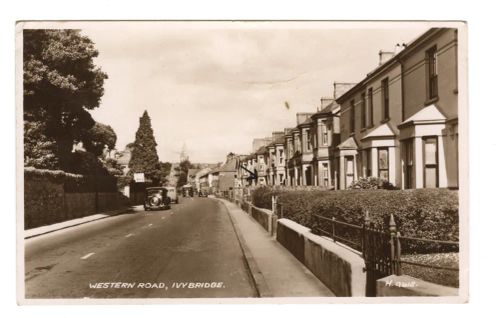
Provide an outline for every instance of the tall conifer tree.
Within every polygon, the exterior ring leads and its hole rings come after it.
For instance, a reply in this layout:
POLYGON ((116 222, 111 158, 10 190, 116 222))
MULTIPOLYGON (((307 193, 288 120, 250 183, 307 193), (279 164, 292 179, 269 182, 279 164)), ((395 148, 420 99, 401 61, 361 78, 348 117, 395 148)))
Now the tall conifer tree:
POLYGON ((140 120, 139 127, 136 134, 133 150, 131 154, 131 158, 129 163, 130 173, 144 173, 146 178, 151 180, 154 185, 158 185, 162 178, 162 173, 158 155, 156 149, 157 144, 155 140, 150 118, 146 110, 144 112, 140 120))

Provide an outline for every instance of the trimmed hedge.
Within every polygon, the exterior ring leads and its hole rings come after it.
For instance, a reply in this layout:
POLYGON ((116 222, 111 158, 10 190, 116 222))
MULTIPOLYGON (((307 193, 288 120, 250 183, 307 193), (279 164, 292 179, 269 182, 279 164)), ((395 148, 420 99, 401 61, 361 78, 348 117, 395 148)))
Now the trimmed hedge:
MULTIPOLYGON (((284 217, 314 229, 319 223, 312 213, 329 218, 334 217, 338 220, 353 224, 362 225, 364 221, 365 211, 369 211, 371 221, 377 226, 387 230, 390 214, 394 214, 397 227, 401 235, 428 239, 458 241, 459 232, 458 223, 458 191, 445 189, 387 190, 370 190, 358 191, 352 190, 330 191, 279 191, 264 187, 260 187, 253 192, 252 197, 254 205, 265 208, 269 208, 271 204, 271 195, 278 195, 278 202, 283 205, 284 217)), ((452 251, 458 250, 453 246, 440 245, 425 243, 407 243, 403 240, 403 253, 416 253, 452 251)), ((348 237, 359 236, 355 233, 348 237)), ((343 230, 348 233, 348 228, 343 230)))
POLYGON ((24 170, 24 221, 25 229, 51 224, 85 216, 109 210, 123 207, 128 205, 128 199, 118 192, 116 186, 116 178, 109 176, 86 176, 73 174, 62 171, 37 169, 26 167, 24 170))
POLYGON ((24 176, 25 180, 42 180, 51 182, 57 184, 62 184, 66 193, 75 193, 98 192, 117 192, 117 179, 113 176, 103 176, 83 175, 73 174, 58 170, 53 170, 37 169, 30 167, 24 167, 24 176))

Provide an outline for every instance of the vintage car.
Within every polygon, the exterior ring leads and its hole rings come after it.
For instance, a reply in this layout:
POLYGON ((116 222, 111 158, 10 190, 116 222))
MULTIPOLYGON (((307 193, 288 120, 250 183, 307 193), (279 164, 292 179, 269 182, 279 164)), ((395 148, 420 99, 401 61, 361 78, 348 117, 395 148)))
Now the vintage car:
POLYGON ((165 187, 167 190, 167 196, 170 198, 171 202, 178 204, 179 202, 179 200, 177 190, 175 187, 165 187))
POLYGON ((150 210, 154 210, 169 209, 171 200, 167 193, 168 193, 167 189, 162 187, 150 187, 145 190, 144 208, 146 211, 150 210))
POLYGON ((183 197, 193 197, 193 187, 190 185, 185 185, 182 187, 182 191, 183 197))

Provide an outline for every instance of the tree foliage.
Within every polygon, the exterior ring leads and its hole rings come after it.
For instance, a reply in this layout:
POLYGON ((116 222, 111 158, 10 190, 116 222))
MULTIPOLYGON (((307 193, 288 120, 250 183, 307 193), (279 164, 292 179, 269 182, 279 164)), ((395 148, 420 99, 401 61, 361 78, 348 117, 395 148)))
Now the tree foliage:
POLYGON ((195 167, 194 166, 188 159, 181 161, 177 169, 178 172, 177 187, 181 187, 187 183, 188 170, 195 167))
POLYGON ((160 168, 162 172, 162 184, 167 184, 168 182, 168 177, 170 174, 172 166, 172 164, 168 162, 160 162, 160 168))
POLYGON ((27 153, 25 153, 26 165, 34 163, 39 167, 58 168, 65 170, 70 169, 73 145, 83 140, 87 132, 94 126, 95 122, 88 111, 99 106, 104 90, 103 85, 107 75, 92 61, 98 56, 98 52, 93 43, 88 37, 82 36, 78 30, 40 30, 23 30, 23 81, 25 136, 25 141, 27 153))
POLYGON ((24 121, 24 158, 25 166, 28 166, 41 169, 56 169, 59 165, 58 159, 55 155, 56 147, 55 140, 49 137, 44 134, 45 126, 43 122, 39 121, 24 121))
POLYGON ((71 164, 66 171, 77 174, 90 175, 109 175, 109 173, 101 160, 92 153, 85 151, 78 150, 70 154, 70 160, 71 164))
POLYGON ((130 162, 129 161, 130 174, 137 173, 144 173, 146 178, 151 180, 155 185, 159 184, 163 177, 162 171, 159 160, 156 148, 157 144, 155 140, 150 118, 146 110, 140 119, 139 127, 136 133, 134 145, 132 150, 130 162))
POLYGON ((117 136, 111 126, 103 124, 96 122, 94 126, 83 135, 83 144, 86 150, 92 153, 97 156, 102 156, 104 151, 106 148, 108 152, 109 151, 115 148, 117 136))

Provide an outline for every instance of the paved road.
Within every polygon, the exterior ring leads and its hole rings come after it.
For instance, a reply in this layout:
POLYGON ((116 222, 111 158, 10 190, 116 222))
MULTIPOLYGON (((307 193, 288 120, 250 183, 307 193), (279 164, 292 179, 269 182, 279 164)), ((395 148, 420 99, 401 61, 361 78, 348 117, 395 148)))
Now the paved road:
POLYGON ((215 200, 206 198, 189 198, 165 211, 146 212, 141 209, 137 212, 116 216, 26 240, 25 245, 25 274, 26 298, 109 298, 232 297, 256 297, 256 292, 245 263, 232 223, 223 205, 215 200), (123 286, 100 285, 101 288, 95 288, 97 283, 127 283, 123 286), (209 288, 205 283, 212 283, 209 288), (203 283, 201 289, 199 283, 203 283))

